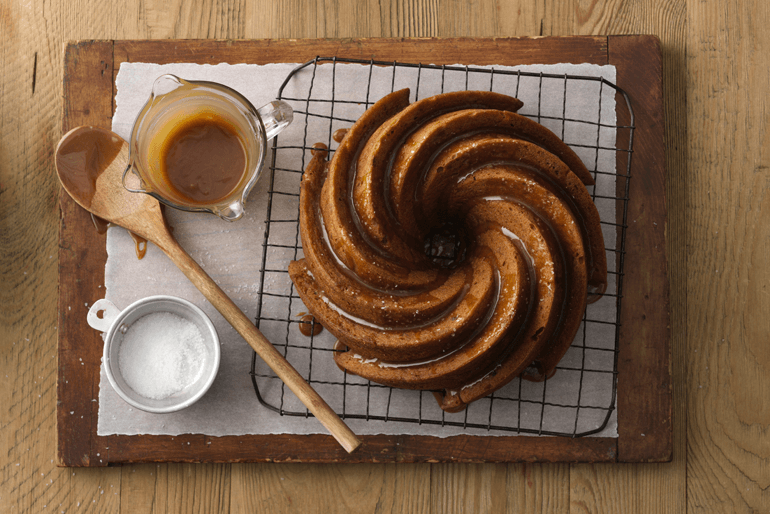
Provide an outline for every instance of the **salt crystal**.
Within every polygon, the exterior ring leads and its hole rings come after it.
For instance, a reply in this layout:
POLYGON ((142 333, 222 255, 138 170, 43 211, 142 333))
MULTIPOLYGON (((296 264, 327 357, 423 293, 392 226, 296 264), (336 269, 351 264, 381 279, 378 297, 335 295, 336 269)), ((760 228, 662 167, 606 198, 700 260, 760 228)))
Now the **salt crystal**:
POLYGON ((122 341, 119 356, 119 365, 120 371, 127 384, 137 393, 147 398, 162 399, 175 394, 199 379, 203 372, 206 355, 204 340, 198 327, 192 322, 172 313, 159 312, 146 315, 140 318, 130 326, 122 341))

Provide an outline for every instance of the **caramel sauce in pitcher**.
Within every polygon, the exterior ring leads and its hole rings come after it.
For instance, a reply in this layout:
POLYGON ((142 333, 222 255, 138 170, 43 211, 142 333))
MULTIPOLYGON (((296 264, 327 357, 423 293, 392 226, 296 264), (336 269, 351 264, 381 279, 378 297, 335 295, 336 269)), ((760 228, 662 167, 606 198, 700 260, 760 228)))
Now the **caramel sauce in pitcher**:
POLYGON ((215 113, 205 111, 177 120, 160 147, 160 178, 171 190, 188 204, 211 205, 223 200, 238 188, 246 173, 246 148, 235 126, 225 118, 215 113))

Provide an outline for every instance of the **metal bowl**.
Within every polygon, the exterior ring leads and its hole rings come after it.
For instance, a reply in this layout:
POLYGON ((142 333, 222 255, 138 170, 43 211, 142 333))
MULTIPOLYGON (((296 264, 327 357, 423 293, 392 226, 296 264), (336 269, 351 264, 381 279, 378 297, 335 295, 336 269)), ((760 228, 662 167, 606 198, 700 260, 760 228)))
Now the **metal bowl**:
POLYGON ((218 372, 221 356, 219 339, 214 325, 202 310, 187 300, 171 296, 151 296, 135 302, 122 311, 118 309, 108 300, 99 300, 89 310, 87 320, 90 326, 104 332, 104 345, 103 362, 109 382, 121 398, 134 407, 151 413, 168 413, 183 409, 193 404, 205 394, 213 383, 218 372), (195 324, 203 337, 205 351, 203 371, 196 381, 188 385, 183 389, 162 399, 147 398, 134 391, 126 382, 120 371, 119 360, 120 349, 124 336, 134 322, 146 315, 159 312, 168 312, 179 316, 195 324))

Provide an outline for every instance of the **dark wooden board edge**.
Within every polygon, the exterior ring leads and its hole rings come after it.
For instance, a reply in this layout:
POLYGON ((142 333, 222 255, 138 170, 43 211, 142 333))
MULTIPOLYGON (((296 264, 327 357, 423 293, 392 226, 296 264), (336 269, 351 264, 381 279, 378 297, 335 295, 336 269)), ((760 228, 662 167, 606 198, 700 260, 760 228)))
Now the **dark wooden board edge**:
MULTIPOLYGON (((288 461, 317 462, 510 462, 517 461, 568 462, 610 462, 618 460, 618 440, 613 438, 581 438, 483 437, 463 436, 447 439, 411 436, 365 436, 363 448, 353 455, 346 455, 329 436, 254 436, 214 438, 202 435, 166 436, 96 436, 96 403, 93 408, 90 430, 79 430, 78 434, 89 433, 93 444, 89 456, 77 458, 78 452, 59 450, 61 465, 105 465, 109 463, 175 461, 185 462, 288 461)), ((574 37, 533 39, 525 38, 482 39, 474 38, 440 39, 303 40, 213 41, 114 41, 114 74, 122 61, 155 62, 249 62, 256 63, 305 61, 317 55, 417 62, 456 62, 462 64, 512 64, 578 62, 608 63, 607 37, 574 37), (553 53, 549 45, 555 45, 559 50, 553 53)), ((82 393, 94 399, 98 388, 98 356, 96 356, 90 387, 82 393)), ((89 301, 82 290, 71 287, 68 300, 84 303, 89 301)), ((74 441, 60 438, 59 446, 76 446, 74 441)), ((76 66, 86 63, 73 58, 64 65, 76 66)), ((72 236, 71 225, 62 223, 62 231, 72 236)), ((68 322, 83 325, 84 316, 68 322)), ((80 53, 88 49, 70 45, 80 53)), ((64 119, 64 128, 75 125, 64 119)), ((79 236, 95 237, 81 231, 79 236)), ((103 281, 103 259, 100 272, 103 281)), ((97 346, 101 355, 101 339, 97 346)), ((109 127, 109 118, 102 126, 109 127)))
POLYGON ((347 454, 334 439, 326 435, 264 435, 213 437, 197 434, 187 434, 178 436, 110 436, 102 438, 104 446, 101 456, 111 463, 174 462, 293 462, 316 463, 346 463, 497 462, 615 462, 617 458, 617 438, 579 438, 511 436, 458 436, 443 438, 426 436, 388 435, 361 436, 362 444, 353 454, 347 454))
POLYGON ((257 64, 284 62, 305 62, 317 56, 383 60, 432 64, 469 64, 482 65, 505 64, 557 64, 577 57, 582 62, 607 64, 607 38, 603 36, 563 36, 535 38, 395 38, 251 40, 247 41, 215 40, 183 40, 169 41, 147 40, 115 41, 115 68, 123 62, 151 62, 161 64, 179 62, 192 62, 207 64, 247 62, 257 64), (509 62, 499 62, 501 57, 509 62))
POLYGON ((618 84, 631 98, 634 111, 635 125, 627 223, 629 227, 626 240, 618 372, 618 397, 619 427, 618 460, 624 462, 665 462, 673 459, 672 395, 669 290, 665 233, 667 220, 662 71, 661 43, 655 36, 609 36, 609 61, 616 66, 618 84))
MULTIPOLYGON (((89 214, 61 190, 60 195, 59 279, 58 318, 57 437, 57 461, 59 465, 76 466, 100 465, 94 459, 95 451, 93 446, 97 420, 100 365, 103 343, 99 333, 86 324, 87 307, 104 295, 104 265, 107 255, 103 237, 95 230, 89 214)), ((107 128, 111 127, 113 86, 113 43, 104 41, 86 41, 68 45, 64 53, 62 134, 79 125, 92 125, 107 128)))

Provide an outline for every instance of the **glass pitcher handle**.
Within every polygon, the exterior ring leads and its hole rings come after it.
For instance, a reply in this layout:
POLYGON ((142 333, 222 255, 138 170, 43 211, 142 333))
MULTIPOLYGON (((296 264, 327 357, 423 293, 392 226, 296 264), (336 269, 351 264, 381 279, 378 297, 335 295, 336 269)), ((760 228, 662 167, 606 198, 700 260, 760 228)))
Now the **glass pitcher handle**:
POLYGON ((265 105, 257 111, 265 127, 266 137, 268 141, 277 135, 293 121, 293 110, 291 106, 285 102, 276 100, 265 105))

